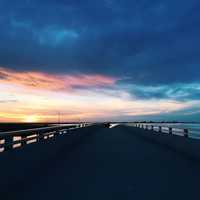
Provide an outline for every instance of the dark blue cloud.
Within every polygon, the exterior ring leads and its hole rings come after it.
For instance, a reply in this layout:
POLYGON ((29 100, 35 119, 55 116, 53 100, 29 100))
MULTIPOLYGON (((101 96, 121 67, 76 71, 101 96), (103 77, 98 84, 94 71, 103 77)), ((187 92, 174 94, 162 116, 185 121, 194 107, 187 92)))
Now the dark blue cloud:
MULTIPOLYGON (((129 82, 137 84, 148 85, 159 85, 177 83, 189 83, 199 80, 200 72, 199 68, 200 62, 200 41, 199 37, 200 33, 200 15, 199 11, 200 5, 199 1, 195 0, 188 1, 166 0, 147 1, 147 0, 136 1, 128 0, 106 0, 102 1, 92 0, 81 1, 47 0, 13 0, 11 5, 10 1, 2 0, 0 3, 0 65, 6 67, 13 68, 19 70, 39 70, 51 72, 74 72, 99 73, 124 77, 129 77, 129 82)), ((163 94, 159 93, 155 95, 162 97, 163 94)))
POLYGON ((130 85, 122 86, 125 90, 129 91, 132 96, 138 99, 146 100, 151 99, 168 99, 180 101, 185 102, 193 100, 199 100, 200 98, 200 84, 198 83, 196 83, 191 84, 174 84, 170 85, 152 86, 130 85))

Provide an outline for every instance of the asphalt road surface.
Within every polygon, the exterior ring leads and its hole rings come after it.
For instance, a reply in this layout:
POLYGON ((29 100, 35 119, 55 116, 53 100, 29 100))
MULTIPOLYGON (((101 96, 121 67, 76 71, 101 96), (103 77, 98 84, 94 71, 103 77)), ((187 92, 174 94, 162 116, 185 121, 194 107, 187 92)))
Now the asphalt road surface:
POLYGON ((83 135, 80 131, 71 136, 62 136, 54 141, 51 141, 43 144, 27 145, 27 147, 0 155, 0 167, 3 179, 0 180, 0 196, 2 200, 16 199, 25 200, 123 200, 148 200, 175 200, 188 200, 199 199, 200 163, 198 159, 194 159, 168 146, 148 138, 150 132, 136 128, 123 126, 116 126, 110 129, 104 128, 87 129, 83 135))

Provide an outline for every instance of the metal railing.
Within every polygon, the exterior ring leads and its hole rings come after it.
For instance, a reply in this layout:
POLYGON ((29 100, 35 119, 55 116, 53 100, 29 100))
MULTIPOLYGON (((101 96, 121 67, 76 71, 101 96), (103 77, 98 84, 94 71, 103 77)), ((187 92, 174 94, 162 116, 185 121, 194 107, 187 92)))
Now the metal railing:
POLYGON ((135 127, 142 128, 143 128, 143 129, 155 131, 161 133, 165 133, 177 135, 187 137, 189 137, 189 129, 182 128, 178 128, 165 126, 156 125, 148 124, 140 123, 136 123, 132 125, 135 127))
POLYGON ((64 134, 68 134, 69 131, 80 128, 85 127, 90 125, 91 124, 82 123, 81 124, 77 124, 69 126, 65 125, 54 126, 50 127, 38 128, 15 131, 1 132, 0 133, 0 152, 2 152, 10 150, 14 148, 16 148, 24 146, 24 145, 36 142, 41 141, 48 139, 54 138, 57 136, 64 134))

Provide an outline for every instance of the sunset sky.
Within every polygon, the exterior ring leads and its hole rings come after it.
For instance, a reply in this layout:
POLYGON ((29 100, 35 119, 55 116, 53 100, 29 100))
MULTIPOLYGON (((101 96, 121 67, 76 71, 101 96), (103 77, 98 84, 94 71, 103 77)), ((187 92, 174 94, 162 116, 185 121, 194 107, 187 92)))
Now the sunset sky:
POLYGON ((200 121, 200 7, 200 2, 196 0, 185 1, 171 0, 161 0, 151 1, 143 0, 139 1, 133 0, 25 0, 0 0, 0 122, 57 122, 60 114, 61 122, 82 121, 109 121, 164 120, 200 121))

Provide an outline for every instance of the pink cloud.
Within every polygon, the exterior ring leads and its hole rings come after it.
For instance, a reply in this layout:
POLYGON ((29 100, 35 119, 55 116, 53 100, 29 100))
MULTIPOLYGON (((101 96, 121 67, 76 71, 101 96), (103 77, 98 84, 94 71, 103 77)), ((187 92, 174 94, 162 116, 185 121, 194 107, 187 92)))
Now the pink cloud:
POLYGON ((34 89, 49 90, 53 91, 64 90, 70 90, 77 87, 96 87, 111 86, 115 84, 117 80, 117 79, 112 77, 96 74, 79 74, 75 75, 65 74, 51 74, 42 72, 34 71, 23 71, 21 72, 0 67, 0 83, 13 84, 21 86, 27 88, 34 89))

